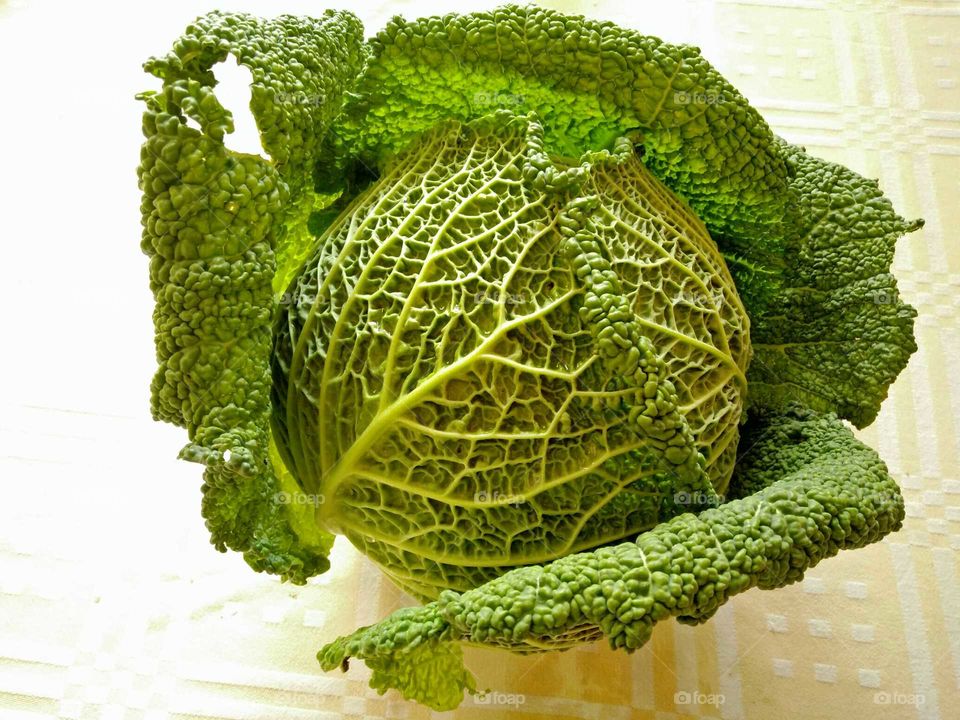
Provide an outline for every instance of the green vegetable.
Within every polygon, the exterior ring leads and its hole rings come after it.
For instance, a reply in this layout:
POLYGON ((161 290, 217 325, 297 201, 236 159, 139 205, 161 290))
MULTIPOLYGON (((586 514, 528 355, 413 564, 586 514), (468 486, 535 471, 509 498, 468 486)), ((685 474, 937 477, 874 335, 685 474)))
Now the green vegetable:
POLYGON ((202 510, 216 548, 240 550, 251 566, 297 583, 327 569, 333 534, 343 534, 404 589, 424 602, 325 646, 318 658, 326 670, 359 656, 374 670, 371 684, 442 710, 455 707, 477 684, 463 666, 459 640, 525 653, 559 650, 601 638, 630 651, 644 644, 658 619, 703 622, 733 593, 793 583, 822 558, 878 540, 901 526, 904 502, 884 466, 840 421, 867 426, 913 350, 913 309, 900 301, 890 267, 895 241, 923 223, 902 220, 874 183, 776 138, 757 112, 690 47, 673 47, 631 31, 539 9, 508 6, 492 12, 392 22, 369 42, 351 13, 270 20, 213 12, 191 25, 169 55, 146 63, 164 88, 140 96, 146 103, 140 177, 160 368, 153 382, 153 415, 186 428, 191 439, 181 456, 205 464, 202 510), (232 152, 222 144, 233 118, 216 100, 212 67, 230 54, 253 71, 252 108, 268 158, 232 152))
POLYGON ((755 355, 749 374, 751 403, 759 408, 781 409, 797 400, 814 409, 834 412, 863 428, 874 421, 889 387, 916 349, 913 333, 915 310, 901 300, 895 279, 890 271, 896 239, 923 226, 921 220, 909 222, 898 216, 877 185, 846 168, 807 155, 799 148, 782 143, 783 153, 794 174, 791 183, 792 205, 786 219, 785 252, 767 268, 776 268, 776 279, 767 281, 767 287, 777 286, 765 299, 745 295, 744 302, 751 302, 752 338, 755 355))
POLYGON ((289 295, 294 298, 276 333, 274 413, 285 459, 308 493, 325 495, 317 513, 321 524, 343 533, 412 594, 430 599, 446 588, 467 589, 519 565, 530 565, 629 537, 679 512, 677 497, 712 499, 727 485, 735 451, 749 349, 745 316, 731 277, 701 222, 645 170, 629 142, 586 156, 575 166, 560 170, 542 152, 541 125, 529 119, 499 113, 467 125, 443 123, 401 154, 328 230, 289 295))
POLYGON ((150 258, 150 281, 156 300, 154 316, 159 367, 151 387, 154 417, 187 428, 190 440, 180 457, 205 464, 202 512, 216 548, 240 551, 252 567, 298 582, 325 570, 332 536, 290 515, 307 512, 305 505, 281 504, 282 492, 297 484, 270 455, 270 391, 271 321, 274 310, 278 260, 299 250, 289 245, 313 241, 301 228, 289 225, 300 216, 299 205, 312 200, 309 179, 322 139, 346 83, 361 66, 361 26, 353 15, 328 13, 323 20, 285 18, 263 22, 247 16, 211 13, 190 26, 166 58, 149 60, 145 69, 164 80, 163 92, 140 95, 147 105, 139 177, 142 194, 143 250, 150 258), (272 162, 226 150, 222 136, 233 129, 232 117, 214 97, 211 67, 230 53, 254 72, 252 107, 272 162), (278 103, 278 92, 331 98, 325 106, 278 103), (199 123, 201 131, 188 126, 187 117, 199 123), (304 71, 292 71, 299 60, 304 71), (310 529, 296 533, 292 525, 310 529))
POLYGON ((545 130, 546 151, 556 155, 578 157, 582 152, 610 147, 619 136, 628 135, 643 143, 648 167, 676 192, 683 196, 710 228, 761 238, 781 219, 787 181, 785 163, 766 124, 754 108, 703 59, 696 47, 671 45, 609 23, 600 23, 533 7, 506 6, 490 12, 427 18, 411 22, 396 17, 369 43, 372 55, 348 100, 337 136, 342 144, 371 163, 388 156, 443 118, 468 120, 505 105, 515 113, 536 112, 545 130))
POLYGON ((450 644, 459 640, 512 647, 518 643, 540 644, 547 649, 559 638, 575 633, 584 642, 606 636, 612 647, 634 650, 648 641, 654 623, 671 616, 693 625, 707 620, 730 596, 753 587, 770 590, 800 580, 807 568, 843 549, 863 547, 900 528, 904 510, 900 491, 876 453, 858 442, 836 417, 792 408, 783 414, 754 419, 745 429, 749 449, 736 469, 735 491, 746 496, 698 514, 682 514, 640 535, 635 541, 567 556, 547 565, 519 568, 464 594, 448 591, 424 607, 400 610, 381 622, 331 643, 318 654, 323 669, 334 669, 350 656, 366 660, 374 672, 370 685, 377 688, 397 687, 406 697, 439 709, 453 707, 473 681, 450 644))

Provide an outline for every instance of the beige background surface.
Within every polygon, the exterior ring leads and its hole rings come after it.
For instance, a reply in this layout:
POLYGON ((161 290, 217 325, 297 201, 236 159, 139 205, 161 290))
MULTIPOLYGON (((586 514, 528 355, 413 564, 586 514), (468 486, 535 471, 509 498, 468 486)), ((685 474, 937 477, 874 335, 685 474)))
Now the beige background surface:
MULTIPOLYGON (((140 253, 135 173, 140 112, 132 93, 151 87, 138 68, 145 56, 165 50, 189 19, 211 7, 262 13, 321 11, 326 3, 170 2, 128 6, 0 2, 0 239, 0 309, 4 338, 0 364, 0 717, 141 720, 203 718, 307 720, 341 717, 429 718, 430 711, 366 689, 367 670, 356 662, 348 675, 321 673, 312 656, 323 642, 409 602, 348 545, 337 545, 331 573, 299 589, 250 572, 239 557, 212 551, 199 515, 199 469, 173 460, 184 436, 149 420, 146 400, 153 359, 145 259, 140 253)), ((918 352, 896 384, 877 423, 860 435, 880 451, 904 489, 909 514, 904 529, 884 543, 825 562, 796 587, 737 596, 707 625, 694 629, 663 622, 645 648, 629 657, 599 646, 532 659, 468 650, 468 664, 483 684, 504 693, 485 706, 468 700, 449 718, 588 718, 607 720, 689 718, 951 718, 960 714, 960 446, 960 243, 960 2, 795 0, 675 1, 669 3, 549 2, 545 5, 611 19, 672 41, 696 44, 786 138, 879 180, 903 215, 926 217, 927 227, 901 243, 895 266, 905 298, 919 309, 918 352)), ((331 3, 358 11, 371 33, 391 14, 420 15, 444 9, 442 3, 331 3)), ((455 9, 477 9, 495 4, 468 0, 455 9)))

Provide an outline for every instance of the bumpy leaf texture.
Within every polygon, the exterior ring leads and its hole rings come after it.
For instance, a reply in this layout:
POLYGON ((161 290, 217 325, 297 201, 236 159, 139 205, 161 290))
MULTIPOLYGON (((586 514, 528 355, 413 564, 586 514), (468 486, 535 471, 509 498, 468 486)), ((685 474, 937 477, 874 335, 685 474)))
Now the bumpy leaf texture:
POLYGON ((189 26, 170 54, 145 64, 164 88, 140 95, 146 105, 140 170, 145 251, 149 256, 159 368, 151 389, 154 416, 187 428, 190 440, 182 456, 205 464, 202 510, 216 548, 239 550, 253 567, 298 582, 326 569, 332 530, 343 533, 424 604, 329 644, 318 656, 326 669, 360 657, 373 669, 372 685, 446 710, 475 688, 456 641, 482 642, 520 652, 562 648, 606 636, 614 647, 636 650, 665 616, 701 623, 735 592, 792 583, 824 557, 878 540, 901 525, 903 499, 879 458, 853 438, 841 421, 868 425, 914 348, 913 309, 901 302, 890 268, 896 238, 922 225, 899 218, 874 182, 777 139, 757 112, 692 47, 671 45, 612 25, 532 7, 507 6, 492 12, 393 22, 366 43, 352 14, 328 12, 320 19, 210 13, 189 26), (233 121, 215 97, 212 67, 231 55, 253 71, 252 108, 268 158, 231 152, 222 142, 233 121), (319 504, 282 504, 287 492, 324 500, 319 504))
POLYGON ((407 20, 397 17, 370 41, 371 55, 346 102, 331 141, 342 155, 379 167, 420 133, 445 118, 471 119, 503 107, 517 113, 535 111, 544 129, 544 149, 553 156, 578 158, 585 151, 612 148, 615 137, 627 136, 643 145, 645 166, 691 206, 721 248, 754 326, 752 336, 758 349, 748 374, 751 407, 783 408, 795 400, 863 426, 872 422, 888 389, 914 350, 913 309, 901 301, 890 267, 896 238, 922 226, 922 220, 907 221, 898 216, 875 183, 850 170, 814 157, 776 137, 756 110, 691 46, 675 46, 607 22, 596 22, 535 7, 506 6, 490 12, 407 20))
POLYGON ((155 417, 187 428, 191 440, 180 456, 205 464, 202 512, 216 548, 240 551, 251 566, 299 582, 330 567, 326 557, 333 538, 294 514, 306 507, 281 502, 297 485, 288 472, 270 461, 270 361, 276 256, 292 241, 287 226, 297 215, 326 127, 339 104, 345 81, 358 71, 362 57, 360 24, 353 15, 329 13, 319 20, 286 17, 266 22, 244 15, 210 14, 190 26, 168 56, 149 60, 145 69, 164 80, 161 93, 144 93, 143 144, 138 174, 142 192, 143 250, 150 258, 150 279, 156 302, 154 317, 159 368, 152 383, 152 408, 155 417), (272 161, 227 150, 222 137, 233 129, 231 114, 216 100, 212 67, 230 54, 253 71, 252 106, 272 161), (277 101, 278 91, 328 99, 323 103, 286 103, 277 101), (200 130, 188 126, 188 117, 199 123, 200 130))
POLYGON ((647 166, 666 184, 684 197, 708 226, 717 231, 761 239, 782 219, 788 173, 771 131, 755 109, 691 46, 675 46, 608 22, 596 22, 532 6, 505 6, 493 11, 406 21, 398 16, 370 41, 371 56, 338 124, 337 137, 348 153, 374 163, 404 147, 412 138, 446 118, 469 120, 504 106, 519 114, 535 110, 543 125, 547 152, 575 158, 585 151, 610 148, 615 139, 628 134, 645 145, 647 166))
POLYGON ((860 548, 900 528, 904 512, 900 490, 875 452, 858 442, 835 417, 793 408, 781 414, 765 416, 748 425, 749 448, 738 465, 733 486, 748 495, 700 513, 679 515, 628 542, 591 552, 571 555, 547 565, 514 570, 485 585, 461 594, 449 590, 429 605, 399 611, 377 624, 361 629, 328 645, 317 656, 326 670, 337 668, 349 657, 365 659, 374 671, 373 688, 396 688, 405 696, 441 711, 453 708, 476 683, 448 644, 461 640, 509 647, 535 645, 546 647, 574 632, 584 639, 606 637, 612 647, 632 651, 646 643, 655 622, 672 616, 690 624, 707 620, 730 596, 754 587, 773 589, 799 580, 806 569, 844 549, 860 548))
MULTIPOLYGON (((861 428, 873 422, 889 387, 916 349, 913 333, 915 310, 903 301, 890 271, 896 239, 923 226, 923 220, 906 221, 897 214, 874 180, 867 180, 847 168, 807 155, 802 149, 781 141, 781 147, 794 174, 790 185, 791 203, 785 222, 785 250, 780 257, 772 257, 767 249, 757 248, 752 251, 764 270, 758 284, 742 281, 744 301, 750 304, 754 358, 749 375, 750 401, 754 407, 781 409, 796 400, 813 409, 835 412, 861 428)), ((731 263, 739 280, 753 271, 731 263)))
POLYGON ((278 329, 274 357, 277 434, 294 474, 325 498, 320 521, 343 533, 412 594, 430 599, 446 588, 469 589, 515 566, 543 562, 628 537, 686 509, 692 500, 715 504, 733 469, 749 348, 746 315, 724 263, 700 220, 645 169, 628 140, 561 170, 543 152, 542 127, 532 119, 501 113, 467 124, 445 122, 399 156, 332 226, 288 295, 293 300, 278 329))

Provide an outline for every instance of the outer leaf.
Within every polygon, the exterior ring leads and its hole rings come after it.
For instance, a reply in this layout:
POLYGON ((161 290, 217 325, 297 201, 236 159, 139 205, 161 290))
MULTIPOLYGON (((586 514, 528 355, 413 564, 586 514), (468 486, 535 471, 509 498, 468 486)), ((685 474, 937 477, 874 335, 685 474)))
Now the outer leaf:
POLYGON ((683 196, 712 230, 754 238, 768 236, 783 215, 787 174, 774 137, 759 113, 700 56, 698 48, 672 45, 607 22, 596 22, 536 7, 507 5, 494 11, 426 18, 409 22, 397 17, 370 41, 373 53, 337 127, 344 150, 378 164, 444 118, 471 119, 504 107, 516 113, 537 112, 544 127, 547 152, 575 158, 586 150, 611 149, 615 139, 631 132, 645 145, 647 166, 664 182, 683 196))
POLYGON ((897 238, 922 226, 923 220, 906 221, 897 214, 874 180, 869 180, 844 167, 808 155, 800 148, 783 142, 782 146, 793 173, 790 185, 791 207, 786 222, 786 246, 782 253, 768 245, 726 241, 726 248, 740 249, 749 262, 730 263, 751 317, 754 358, 748 377, 750 404, 775 411, 795 401, 817 410, 834 412, 861 428, 872 423, 890 386, 916 349, 913 333, 914 309, 900 300, 895 277, 889 273, 897 238))
POLYGON ((404 608, 395 612, 381 624, 390 626, 389 634, 403 648, 404 662, 397 663, 392 654, 372 652, 365 660, 373 672, 369 684, 382 695, 391 689, 398 689, 405 699, 416 701, 438 710, 449 710, 459 706, 465 689, 473 693, 476 689, 474 678, 465 668, 460 644, 449 640, 449 625, 436 613, 424 613, 422 608, 404 608))
POLYGON ((836 417, 795 408, 781 415, 754 418, 747 427, 733 487, 752 494, 698 514, 683 514, 642 534, 635 541, 569 556, 545 566, 523 567, 466 593, 444 592, 437 601, 418 608, 402 610, 379 623, 339 639, 322 649, 317 657, 325 670, 335 669, 351 657, 363 659, 377 669, 377 686, 403 687, 411 662, 423 662, 426 647, 446 654, 449 675, 436 675, 433 694, 416 698, 439 710, 452 707, 447 700, 474 684, 461 667, 449 668, 449 656, 442 644, 462 640, 514 648, 537 643, 549 648, 555 639, 575 631, 585 640, 606 636, 612 647, 633 651, 646 642, 656 621, 672 616, 689 623, 703 622, 731 596, 753 587, 772 589, 800 580, 807 569, 844 549, 860 548, 900 528, 905 509, 898 487, 875 452, 857 441, 836 417))
POLYGON ((148 61, 146 69, 165 81, 161 94, 145 93, 144 135, 139 175, 143 198, 143 250, 149 256, 159 368, 152 384, 154 416, 187 428, 191 441, 180 456, 205 463, 202 510, 216 548, 241 550, 250 566, 299 582, 326 569, 330 538, 304 519, 313 515, 309 504, 283 504, 295 481, 270 458, 270 360, 276 252, 290 249, 289 225, 303 214, 300 204, 313 204, 306 189, 329 118, 338 111, 345 80, 353 76, 361 61, 361 27, 353 15, 329 13, 321 20, 286 18, 263 22, 248 16, 211 13, 192 24, 167 57, 148 61), (222 136, 232 130, 232 118, 214 96, 212 66, 231 53, 254 72, 251 107, 273 161, 228 151, 222 136), (200 132, 187 125, 187 116, 200 123, 200 132))

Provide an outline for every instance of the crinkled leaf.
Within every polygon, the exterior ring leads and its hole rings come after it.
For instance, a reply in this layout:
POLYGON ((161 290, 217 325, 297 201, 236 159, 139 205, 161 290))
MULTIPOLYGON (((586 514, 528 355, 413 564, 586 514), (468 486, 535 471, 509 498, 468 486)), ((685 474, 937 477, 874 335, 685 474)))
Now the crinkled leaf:
POLYGON ((797 401, 814 409, 834 412, 861 428, 873 422, 888 388, 916 349, 913 333, 915 310, 901 300, 895 279, 890 270, 897 238, 922 226, 922 221, 906 221, 897 214, 876 183, 844 167, 807 155, 802 148, 782 143, 792 171, 790 186, 791 205, 786 222, 784 250, 728 240, 726 248, 742 252, 747 262, 729 262, 751 319, 751 337, 755 355, 748 376, 750 405, 775 410, 797 401))
POLYGON ((406 21, 398 16, 370 41, 371 57, 338 123, 337 135, 346 153, 377 163, 392 156, 416 136, 446 118, 467 120, 504 108, 520 114, 535 110, 544 126, 547 152, 575 158, 588 150, 611 149, 616 138, 631 133, 645 146, 647 166, 665 183, 686 198, 710 229, 757 238, 767 235, 783 214, 787 173, 773 134, 757 111, 690 45, 675 46, 607 22, 598 22, 537 7, 507 5, 492 11, 406 21))
POLYGON ((399 690, 404 698, 417 701, 439 711, 452 710, 460 704, 464 691, 475 692, 475 678, 464 666, 461 645, 450 641, 451 628, 438 614, 435 605, 430 608, 405 608, 397 611, 377 625, 362 629, 350 637, 337 640, 317 655, 325 669, 344 666, 350 655, 362 657, 373 672, 369 685, 382 695, 391 689, 399 690), (361 648, 358 653, 352 648, 361 648))
POLYGON ((276 332, 274 397, 276 437, 291 469, 326 502, 318 509, 321 520, 340 531, 412 594, 433 599, 442 589, 468 589, 509 569, 618 541, 714 496, 712 485, 725 487, 733 466, 749 348, 744 311, 722 259, 698 218, 647 171, 627 139, 615 144, 615 152, 588 153, 573 167, 559 167, 543 152, 542 125, 504 112, 465 125, 451 121, 437 126, 387 166, 383 176, 334 223, 288 295, 294 299, 276 332))
POLYGON ((836 417, 794 407, 782 414, 754 417, 747 426, 733 487, 744 496, 698 514, 682 514, 640 535, 635 541, 568 556, 547 565, 517 569, 466 593, 447 592, 426 606, 404 609, 373 625, 330 643, 317 656, 325 671, 340 667, 353 656, 378 669, 377 687, 409 687, 407 679, 427 654, 433 653, 446 668, 429 696, 417 698, 437 709, 450 709, 447 698, 463 694, 466 672, 442 646, 461 640, 514 648, 534 644, 546 648, 575 631, 585 640, 606 637, 611 646, 631 652, 646 643, 656 622, 672 616, 685 623, 704 622, 731 596, 751 588, 774 589, 800 580, 806 570, 844 549, 864 547, 901 528, 905 508, 898 487, 875 452, 858 441, 836 417))
POLYGON ((167 56, 147 61, 145 69, 163 80, 163 91, 140 96, 147 103, 139 176, 142 193, 143 251, 150 256, 150 282, 156 301, 154 315, 159 368, 152 384, 152 406, 155 417, 186 427, 191 441, 180 456, 205 464, 202 511, 216 548, 241 551, 251 566, 298 582, 327 568, 330 537, 314 528, 310 504, 283 502, 295 483, 282 467, 273 465, 270 450, 270 361, 277 253, 288 253, 294 237, 287 229, 304 219, 302 206, 314 203, 308 181, 331 117, 338 112, 345 82, 356 74, 362 58, 360 24, 353 15, 330 13, 317 20, 287 16, 265 22, 246 15, 211 13, 192 23, 167 56), (233 129, 231 114, 216 100, 212 67, 230 54, 253 71, 251 108, 271 160, 227 150, 222 137, 233 129), (201 130, 188 126, 187 117, 197 121, 201 130))

